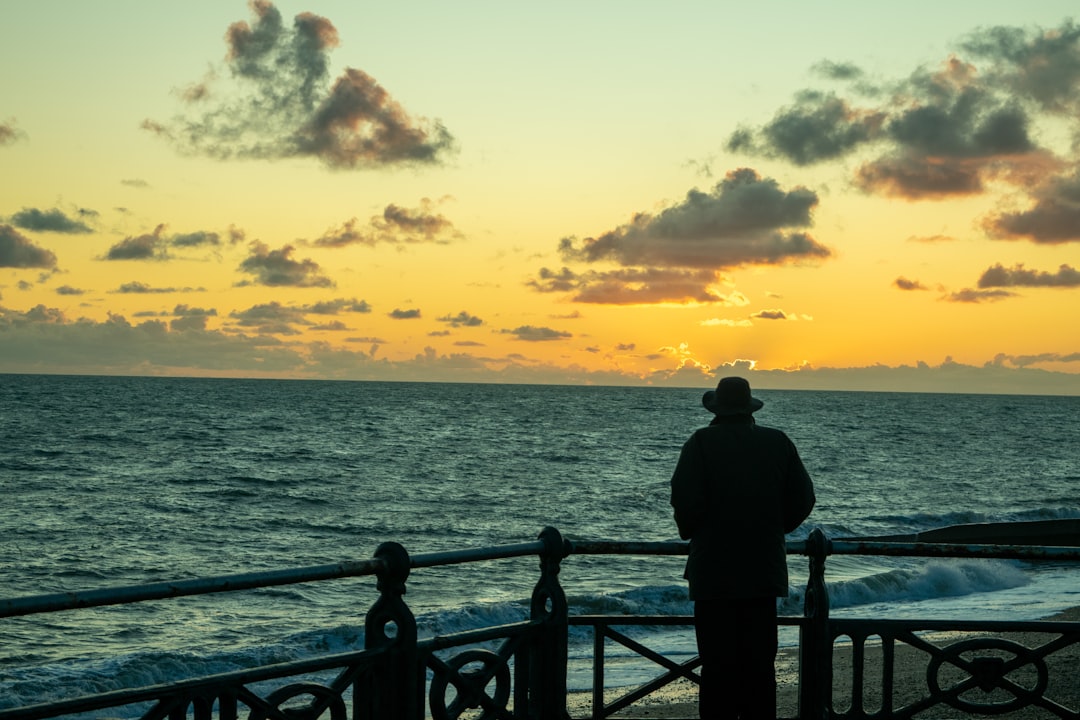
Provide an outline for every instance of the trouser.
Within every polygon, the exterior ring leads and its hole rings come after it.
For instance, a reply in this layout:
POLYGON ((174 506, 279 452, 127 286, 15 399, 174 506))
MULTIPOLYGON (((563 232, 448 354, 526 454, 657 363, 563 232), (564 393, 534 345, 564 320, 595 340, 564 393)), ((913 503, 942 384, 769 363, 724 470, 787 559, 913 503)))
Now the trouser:
POLYGON ((697 600, 694 604, 695 624, 699 654, 702 661, 699 700, 699 715, 702 720, 732 719, 747 720, 776 720, 775 658, 778 646, 776 597, 733 600, 697 600))

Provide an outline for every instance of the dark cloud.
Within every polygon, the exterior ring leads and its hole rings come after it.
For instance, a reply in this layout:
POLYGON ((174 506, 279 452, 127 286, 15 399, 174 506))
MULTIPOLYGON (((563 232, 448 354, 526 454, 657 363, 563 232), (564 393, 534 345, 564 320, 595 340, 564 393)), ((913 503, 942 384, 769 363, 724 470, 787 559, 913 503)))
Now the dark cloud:
POLYGON ((287 245, 272 251, 266 244, 256 241, 250 244, 251 254, 242 261, 238 269, 242 272, 255 276, 255 284, 271 286, 318 287, 334 287, 334 282, 322 274, 320 266, 311 259, 295 260, 291 257, 294 250, 293 246, 287 245))
POLYGON ((561 241, 560 252, 566 260, 590 262, 612 259, 625 266, 669 267, 715 269, 741 266, 778 264, 801 259, 829 257, 830 251, 804 232, 793 232, 789 229, 808 227, 811 223, 811 212, 818 202, 817 194, 803 187, 784 192, 775 180, 761 178, 753 169, 743 168, 730 173, 708 193, 692 189, 682 203, 668 208, 655 215, 640 213, 629 223, 597 237, 585 239, 579 247, 571 237, 561 241))
POLYGON ((134 281, 120 285, 116 290, 110 292, 118 294, 165 294, 174 293, 205 292, 205 288, 199 288, 185 287, 181 288, 173 287, 154 287, 139 281, 134 281))
POLYGON ((255 337, 204 330, 198 327, 185 329, 182 323, 174 330, 160 320, 151 320, 134 325, 122 316, 112 314, 102 322, 84 318, 69 320, 60 310, 39 305, 24 313, 0 308, 0 344, 5 371, 86 372, 90 369, 101 374, 128 375, 147 374, 147 368, 197 370, 202 372, 288 374, 304 369, 305 357, 293 348, 284 348, 278 338, 255 337))
POLYGON ((922 283, 917 280, 911 280, 901 276, 896 278, 893 283, 898 289, 907 291, 922 290, 928 290, 922 283))
POLYGON ((1025 355, 1011 355, 1000 352, 987 366, 999 367, 1010 366, 1021 368, 1044 363, 1065 363, 1080 362, 1080 353, 1044 353, 1025 355))
POLYGON ((964 51, 975 57, 992 61, 986 73, 988 82, 1002 85, 1015 96, 1032 100, 1045 110, 1056 114, 1077 116, 1080 112, 1080 96, 1076 91, 1080 78, 1080 28, 1071 20, 1066 20, 1060 27, 1052 29, 1007 27, 1001 26, 981 29, 969 35, 962 44, 964 51))
POLYGON ((77 296, 85 294, 85 290, 66 285, 63 285, 56 288, 55 292, 60 295, 69 296, 77 296))
POLYGON ((167 242, 163 235, 166 226, 160 223, 153 232, 136 236, 130 236, 110 247, 106 254, 102 259, 110 261, 115 260, 167 260, 168 256, 166 248, 167 242))
POLYGON ((396 308, 387 315, 394 319, 417 319, 421 317, 421 311, 418 309, 400 309, 396 308))
POLYGON ((171 331, 205 331, 207 326, 208 319, 206 315, 189 315, 172 319, 169 323, 169 327, 171 331))
POLYGON ((0 121, 0 146, 13 144, 25 136, 17 127, 14 120, 0 121))
POLYGON ((1013 297, 1015 294, 1008 291, 996 289, 979 289, 963 288, 965 289, 950 293, 940 299, 950 302, 963 303, 978 303, 1001 300, 1009 297, 1013 297))
POLYGON ((783 310, 777 309, 766 309, 751 314, 750 318, 769 320, 786 320, 790 318, 783 310))
POLYGON ((175 317, 209 317, 218 315, 217 310, 213 308, 206 309, 206 308, 191 307, 185 304, 177 304, 172 313, 175 317))
POLYGON ((499 333, 515 335, 517 339, 525 341, 536 342, 559 340, 573 337, 570 333, 559 331, 546 327, 539 327, 526 325, 511 329, 503 329, 499 333))
POLYGON ((33 268, 44 268, 51 269, 56 267, 57 259, 52 251, 38 246, 10 225, 0 224, 0 267, 33 268))
POLYGON ((167 227, 163 222, 150 233, 128 237, 110 247, 102 260, 154 260, 163 261, 172 259, 169 253, 169 248, 187 249, 208 247, 217 249, 227 242, 230 246, 244 240, 244 231, 233 226, 224 234, 212 231, 197 231, 167 235, 165 231, 167 227))
POLYGON ((461 311, 455 315, 447 315, 436 319, 440 322, 447 323, 456 328, 461 327, 474 327, 481 326, 484 321, 480 318, 470 314, 465 311, 461 311))
POLYGON ((917 68, 909 76, 867 92, 858 67, 825 61, 813 68, 828 79, 855 82, 855 89, 872 98, 860 106, 837 92, 805 90, 798 93, 794 102, 761 127, 741 128, 730 136, 727 148, 804 165, 847 157, 857 151, 875 153, 855 172, 854 183, 867 192, 911 199, 931 199, 982 193, 990 179, 1002 179, 1023 187, 1057 161, 1051 152, 1039 146, 1033 123, 1048 115, 1060 115, 1078 133, 1080 65, 1080 29, 1067 21, 1060 29, 1035 31, 999 27, 974 33, 960 47, 968 58, 980 61, 979 66, 953 55, 936 69, 917 68))
POLYGON ((139 189, 146 189, 150 187, 149 183, 144 180, 136 178, 130 179, 123 179, 120 181, 122 185, 139 189))
POLYGON ((372 310, 370 304, 365 301, 354 298, 350 299, 345 299, 341 298, 302 306, 302 310, 307 313, 326 315, 335 315, 341 312, 370 313, 372 310))
POLYGON ((310 326, 304 315, 304 311, 300 309, 283 305, 276 301, 268 303, 255 305, 245 310, 232 312, 229 317, 236 318, 238 326, 255 329, 261 334, 279 334, 294 335, 300 332, 295 326, 310 326))
POLYGON ((233 22, 226 34, 228 68, 239 90, 218 96, 214 76, 191 86, 181 95, 193 112, 166 123, 145 120, 142 127, 169 140, 182 151, 219 158, 257 158, 316 157, 331 168, 355 168, 438 163, 453 149, 454 139, 441 123, 412 118, 370 75, 351 67, 331 83, 329 73, 329 52, 338 45, 337 31, 328 19, 309 13, 300 13, 287 28, 277 7, 266 0, 253 0, 254 22, 233 22))
MULTIPOLYGON (((58 209, 54 209, 43 211, 36 208, 25 208, 11 216, 11 221, 14 225, 23 229, 40 232, 52 232, 70 234, 85 234, 93 232, 92 228, 78 220, 70 218, 62 211, 58 209)), ((79 214, 88 217, 95 217, 98 213, 83 209, 79 214)))
POLYGON ((574 292, 573 300, 584 303, 629 305, 663 303, 722 303, 728 299, 711 288, 721 280, 719 273, 712 270, 692 270, 653 268, 631 268, 602 272, 593 271, 577 274, 565 267, 557 272, 541 267, 538 279, 526 283, 540 292, 574 292))
POLYGON ((782 110, 768 123, 759 130, 739 129, 728 139, 727 150, 788 159, 798 165, 807 165, 844 156, 856 147, 880 136, 885 117, 884 112, 855 110, 844 100, 835 96, 809 92, 802 95, 795 105, 782 110))
POLYGON ((1030 270, 1020 264, 1008 269, 1000 264, 996 264, 984 271, 977 283, 979 288, 1010 287, 1080 287, 1080 272, 1067 264, 1062 264, 1056 273, 1041 271, 1030 270))
POLYGON ((1037 243, 1052 244, 1080 241, 1080 171, 1074 171, 1072 175, 1052 177, 1032 191, 1033 205, 1030 209, 1017 212, 1006 212, 991 216, 984 221, 984 227, 992 237, 1007 239, 1027 238, 1037 243))
POLYGON ((410 243, 447 243, 462 236, 447 218, 433 211, 433 203, 425 197, 419 208, 411 209, 392 204, 387 205, 382 214, 371 218, 366 226, 360 226, 358 219, 354 217, 337 228, 331 228, 310 244, 321 247, 343 247, 356 244, 371 246, 381 243, 393 244, 410 243))
POLYGON ((347 330, 350 328, 341 321, 331 321, 331 322, 320 324, 310 326, 312 330, 325 331, 342 331, 347 330))

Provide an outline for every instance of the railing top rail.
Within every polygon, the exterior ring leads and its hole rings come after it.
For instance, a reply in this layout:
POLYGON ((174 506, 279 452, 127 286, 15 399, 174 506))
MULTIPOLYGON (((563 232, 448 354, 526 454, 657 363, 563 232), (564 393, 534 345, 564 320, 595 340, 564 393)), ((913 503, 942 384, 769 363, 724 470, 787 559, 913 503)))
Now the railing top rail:
MULTIPOLYGON (((54 593, 4 599, 0 598, 0 618, 76 609, 106 606, 169 598, 209 594, 376 574, 386 569, 383 559, 373 558, 368 560, 348 561, 332 564, 178 580, 127 586, 110 587, 93 590, 54 593)), ((499 559, 539 554, 544 551, 544 543, 538 540, 533 542, 419 554, 410 557, 410 567, 417 568, 499 559)))
MULTIPOLYGON (((0 618, 168 598, 245 590, 249 589, 376 574, 387 569, 384 560, 377 558, 297 568, 246 573, 72 592, 65 592, 5 599, 0 599, 0 618)), ((1080 547, 873 541, 850 538, 824 541, 825 555, 880 555, 926 557, 971 557, 1030 560, 1080 560, 1080 547)), ((544 540, 530 542, 410 555, 410 568, 421 568, 543 554, 545 550, 544 540)), ((640 541, 566 540, 567 554, 617 555, 687 555, 688 543, 680 541, 640 541)), ((808 555, 814 552, 813 543, 805 540, 787 541, 787 554, 808 555)))

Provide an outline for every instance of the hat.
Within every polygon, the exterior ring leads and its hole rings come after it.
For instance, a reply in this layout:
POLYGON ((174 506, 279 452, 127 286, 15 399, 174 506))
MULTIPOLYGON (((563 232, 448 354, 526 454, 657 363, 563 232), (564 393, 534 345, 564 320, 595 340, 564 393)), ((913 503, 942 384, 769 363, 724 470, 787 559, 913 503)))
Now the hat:
POLYGON ((751 396, 750 384, 742 377, 727 377, 720 380, 715 391, 708 391, 703 394, 702 403, 705 408, 717 415, 731 415, 750 414, 760 409, 764 403, 760 400, 751 396))

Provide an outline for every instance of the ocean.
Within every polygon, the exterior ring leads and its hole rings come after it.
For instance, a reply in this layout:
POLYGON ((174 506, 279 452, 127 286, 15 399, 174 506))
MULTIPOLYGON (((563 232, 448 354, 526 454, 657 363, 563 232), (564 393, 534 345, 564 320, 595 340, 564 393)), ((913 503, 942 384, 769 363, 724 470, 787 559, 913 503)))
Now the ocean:
MULTIPOLYGON (((532 541, 549 524, 571 539, 657 541, 678 539, 668 502, 670 474, 684 439, 712 417, 699 404, 703 389, 0 375, 0 596, 13 597, 368 559, 380 543, 393 539, 414 554, 532 541)), ((758 423, 784 429, 797 445, 816 486, 818 505, 793 540, 820 526, 831 538, 906 533, 970 522, 1080 518, 1080 397, 1056 397, 754 390, 765 402, 758 423)), ((376 597, 373 577, 0 620, 0 708, 363 647, 363 616, 376 597)), ((833 557, 826 564, 834 616, 1034 619, 1080 603, 1080 568, 1059 562, 833 557)), ((538 567, 535 557, 414 571, 405 597, 424 637, 525 618, 538 567)), ((572 613, 690 614, 680 557, 570 556, 560 575, 572 613)), ((591 634, 571 629, 570 688, 590 687, 591 634)), ((675 658, 695 651, 689 629, 642 629, 650 646, 675 658)), ((612 650, 606 677, 612 685, 636 683, 655 669, 612 650)), ((780 612, 799 615, 807 560, 790 558, 792 592, 780 612)))

